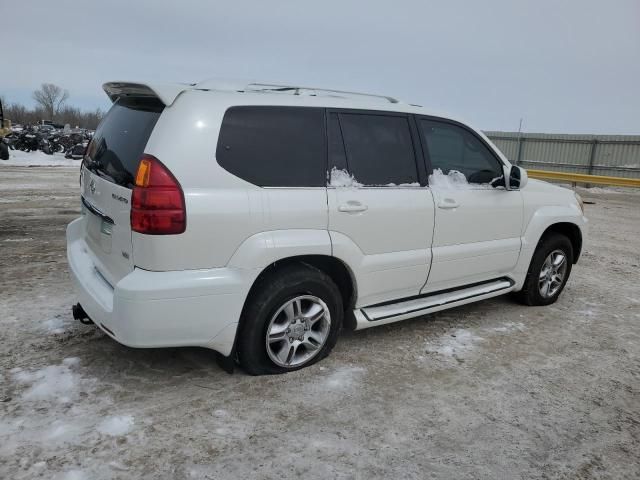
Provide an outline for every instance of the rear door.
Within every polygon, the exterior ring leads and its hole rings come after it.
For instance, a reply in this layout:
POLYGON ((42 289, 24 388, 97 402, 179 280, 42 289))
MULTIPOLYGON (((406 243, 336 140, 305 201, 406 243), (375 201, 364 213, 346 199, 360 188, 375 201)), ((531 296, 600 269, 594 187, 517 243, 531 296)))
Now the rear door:
POLYGON ((427 278, 431 254, 430 250, 434 223, 434 208, 432 195, 426 185, 426 177, 415 129, 410 116, 401 113, 349 111, 338 110, 328 112, 329 166, 331 173, 328 191, 329 227, 335 257, 344 258, 353 270, 357 280, 359 305, 369 305, 418 294, 427 278))
POLYGON ((133 263, 130 218, 131 194, 138 163, 153 129, 164 107, 158 100, 146 98, 123 98, 114 103, 96 131, 87 149, 83 162, 81 180, 82 209, 85 221, 85 242, 92 255, 97 269, 107 282, 113 286, 134 268, 133 263))

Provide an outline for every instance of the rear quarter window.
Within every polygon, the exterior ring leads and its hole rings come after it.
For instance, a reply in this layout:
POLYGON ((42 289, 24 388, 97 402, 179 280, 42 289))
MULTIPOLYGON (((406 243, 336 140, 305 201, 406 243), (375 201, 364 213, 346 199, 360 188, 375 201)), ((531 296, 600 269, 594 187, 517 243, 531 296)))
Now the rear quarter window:
POLYGON ((326 152, 324 126, 324 112, 322 108, 302 107, 247 106, 229 107, 224 116, 217 144, 216 155, 217 161, 225 170, 255 185, 266 187, 323 187, 326 183, 326 152))

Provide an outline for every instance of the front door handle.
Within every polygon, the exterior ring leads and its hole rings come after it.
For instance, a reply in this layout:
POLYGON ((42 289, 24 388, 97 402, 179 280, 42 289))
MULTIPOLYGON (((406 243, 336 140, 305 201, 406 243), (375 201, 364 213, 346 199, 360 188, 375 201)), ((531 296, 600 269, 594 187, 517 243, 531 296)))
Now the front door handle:
POLYGON ((438 202, 438 207, 442 209, 454 209, 460 206, 460 205, 456 200, 452 198, 447 197, 442 199, 438 202))
POLYGON ((353 213, 365 212, 368 208, 367 206, 359 202, 355 201, 349 201, 345 203, 338 206, 338 212, 353 213))

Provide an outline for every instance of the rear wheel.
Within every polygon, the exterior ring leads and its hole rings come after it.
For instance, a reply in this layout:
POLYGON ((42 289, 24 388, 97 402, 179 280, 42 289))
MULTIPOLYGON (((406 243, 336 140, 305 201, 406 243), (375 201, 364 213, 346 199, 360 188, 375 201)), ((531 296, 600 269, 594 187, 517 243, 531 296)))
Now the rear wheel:
POLYGON ((564 288, 569 277, 573 262, 573 249, 570 240, 564 235, 552 232, 544 236, 540 241, 532 259, 523 288, 520 292, 516 292, 516 298, 523 303, 531 306, 542 305, 548 305, 555 302, 564 288))
POLYGON ((264 277, 256 284, 243 312, 237 343, 240 363, 247 372, 254 375, 280 373, 296 370, 311 365, 328 355, 336 342, 343 318, 343 307, 341 295, 333 280, 323 272, 307 265, 300 264, 285 267, 264 277))

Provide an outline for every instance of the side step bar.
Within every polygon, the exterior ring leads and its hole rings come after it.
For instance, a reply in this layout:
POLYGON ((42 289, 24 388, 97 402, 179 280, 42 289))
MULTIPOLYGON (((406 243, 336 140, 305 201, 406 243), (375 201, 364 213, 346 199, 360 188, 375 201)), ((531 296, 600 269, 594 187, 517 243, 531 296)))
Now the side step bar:
POLYGON ((515 282, 507 277, 456 289, 433 293, 393 303, 387 303, 362 308, 354 312, 357 322, 356 330, 376 325, 389 323, 445 309, 455 304, 460 305, 474 301, 501 295, 512 290, 515 282))

